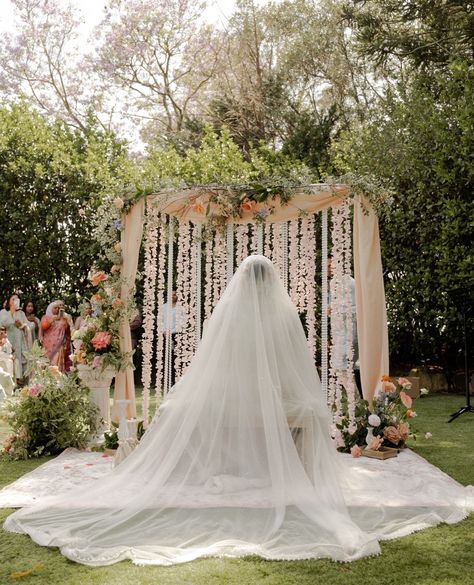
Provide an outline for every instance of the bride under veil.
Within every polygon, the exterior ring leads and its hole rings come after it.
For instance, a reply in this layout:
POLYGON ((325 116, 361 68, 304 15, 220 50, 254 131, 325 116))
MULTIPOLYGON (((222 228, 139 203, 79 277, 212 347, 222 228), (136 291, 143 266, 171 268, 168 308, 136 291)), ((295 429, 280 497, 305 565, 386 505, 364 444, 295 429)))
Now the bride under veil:
POLYGON ((4 522, 7 530, 29 534, 40 545, 60 547, 62 553, 71 560, 90 565, 108 565, 127 558, 138 564, 173 564, 211 555, 236 556, 255 554, 267 559, 330 558, 344 562, 380 552, 378 542, 354 524, 344 503, 336 462, 337 455, 329 435, 329 413, 299 318, 269 259, 255 254, 241 264, 211 316, 197 352, 184 376, 172 389, 136 450, 106 478, 88 483, 66 495, 47 498, 31 508, 20 509, 4 522))

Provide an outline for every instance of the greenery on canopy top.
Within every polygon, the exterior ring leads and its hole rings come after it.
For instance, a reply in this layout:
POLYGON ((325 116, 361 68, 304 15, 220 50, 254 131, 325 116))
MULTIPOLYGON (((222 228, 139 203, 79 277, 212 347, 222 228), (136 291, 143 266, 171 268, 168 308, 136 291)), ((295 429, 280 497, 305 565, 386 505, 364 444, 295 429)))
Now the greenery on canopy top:
POLYGON ((192 148, 181 154, 172 146, 165 149, 151 149, 144 164, 142 183, 144 190, 157 191, 169 187, 195 186, 200 185, 241 185, 249 183, 265 181, 278 185, 290 180, 304 184, 314 182, 314 174, 303 162, 273 149, 262 143, 251 150, 247 157, 231 137, 229 130, 224 127, 218 134, 210 126, 206 126, 201 144, 196 148, 192 148))

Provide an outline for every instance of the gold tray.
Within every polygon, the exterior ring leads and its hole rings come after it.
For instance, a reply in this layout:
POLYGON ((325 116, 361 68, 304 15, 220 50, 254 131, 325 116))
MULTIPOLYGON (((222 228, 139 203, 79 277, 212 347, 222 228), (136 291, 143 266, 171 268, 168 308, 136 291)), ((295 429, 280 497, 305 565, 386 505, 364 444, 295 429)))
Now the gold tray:
POLYGON ((398 454, 398 449, 394 448, 386 447, 382 447, 378 450, 372 450, 366 449, 362 450, 362 455, 368 457, 383 460, 393 457, 396 457, 398 454))

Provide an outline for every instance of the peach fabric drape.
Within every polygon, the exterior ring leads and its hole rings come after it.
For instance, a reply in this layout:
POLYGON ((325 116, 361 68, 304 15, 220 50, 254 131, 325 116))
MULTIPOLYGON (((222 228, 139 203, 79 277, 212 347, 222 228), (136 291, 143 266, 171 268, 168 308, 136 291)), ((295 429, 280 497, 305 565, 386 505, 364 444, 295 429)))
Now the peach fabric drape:
POLYGON ((378 224, 378 220, 372 207, 366 198, 362 196, 357 196, 354 203, 353 245, 356 301, 356 310, 358 334, 361 381, 364 398, 370 402, 379 386, 382 375, 389 374, 388 331, 378 224))
MULTIPOLYGON (((123 229, 121 235, 123 262, 121 274, 123 281, 121 292, 121 299, 126 303, 130 296, 134 292, 136 275, 143 230, 144 206, 146 202, 142 199, 133 206, 128 214, 122 215, 123 229)), ((135 390, 133 372, 133 367, 118 372, 115 380, 114 401, 112 412, 112 420, 118 421, 119 415, 116 401, 120 399, 129 399, 131 402, 127 410, 127 418, 136 418, 135 390)), ((132 353, 132 347, 130 325, 126 319, 120 323, 120 350, 125 353, 132 353)))
MULTIPOLYGON (((356 309, 361 377, 364 398, 370 401, 376 392, 381 376, 389 373, 387 321, 378 225, 378 221, 370 203, 365 197, 357 196, 354 205, 353 247, 356 290, 356 309)), ((296 193, 288 205, 284 206, 275 201, 270 204, 275 207, 267 222, 274 223, 299 218, 302 212, 312 214, 339 204, 350 194, 350 187, 346 185, 317 185, 307 190, 296 193)), ((143 228, 144 200, 142 199, 125 218, 125 228, 122 234, 122 242, 124 262, 122 273, 131 285, 123 287, 122 298, 129 294, 135 280, 141 238, 143 228)), ((195 211, 192 204, 198 200, 205 207, 211 194, 187 190, 176 193, 150 195, 160 207, 162 212, 176 217, 181 221, 203 222, 206 218, 203 214, 195 211), (162 204, 159 199, 164 196, 164 200, 162 204)), ((116 380, 114 399, 127 397, 133 401, 127 416, 135 416, 135 393, 132 369, 119 373, 116 380)), ((123 323, 121 330, 122 351, 131 351, 131 341, 129 323, 123 323)), ((239 219, 231 218, 234 223, 252 223, 253 212, 246 212, 239 219)), ((115 421, 117 412, 114 406, 113 417, 115 421)))

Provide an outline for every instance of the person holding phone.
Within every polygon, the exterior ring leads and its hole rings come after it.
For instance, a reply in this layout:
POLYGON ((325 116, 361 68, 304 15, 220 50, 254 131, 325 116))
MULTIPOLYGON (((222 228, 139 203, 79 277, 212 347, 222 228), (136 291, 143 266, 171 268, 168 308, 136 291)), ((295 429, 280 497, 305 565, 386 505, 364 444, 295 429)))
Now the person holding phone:
POLYGON ((7 307, 3 308, 0 312, 0 326, 6 329, 8 339, 12 347, 14 354, 14 371, 17 384, 21 385, 25 381, 26 359, 26 352, 29 346, 30 334, 27 324, 27 319, 24 312, 21 309, 21 302, 18 294, 14 293, 8 299, 7 307))
POLYGON ((64 301, 56 300, 48 306, 46 313, 41 320, 42 341, 51 365, 57 366, 61 372, 67 372, 72 368, 72 363, 70 358, 71 350, 71 336, 73 329, 72 317, 65 311, 64 301))

